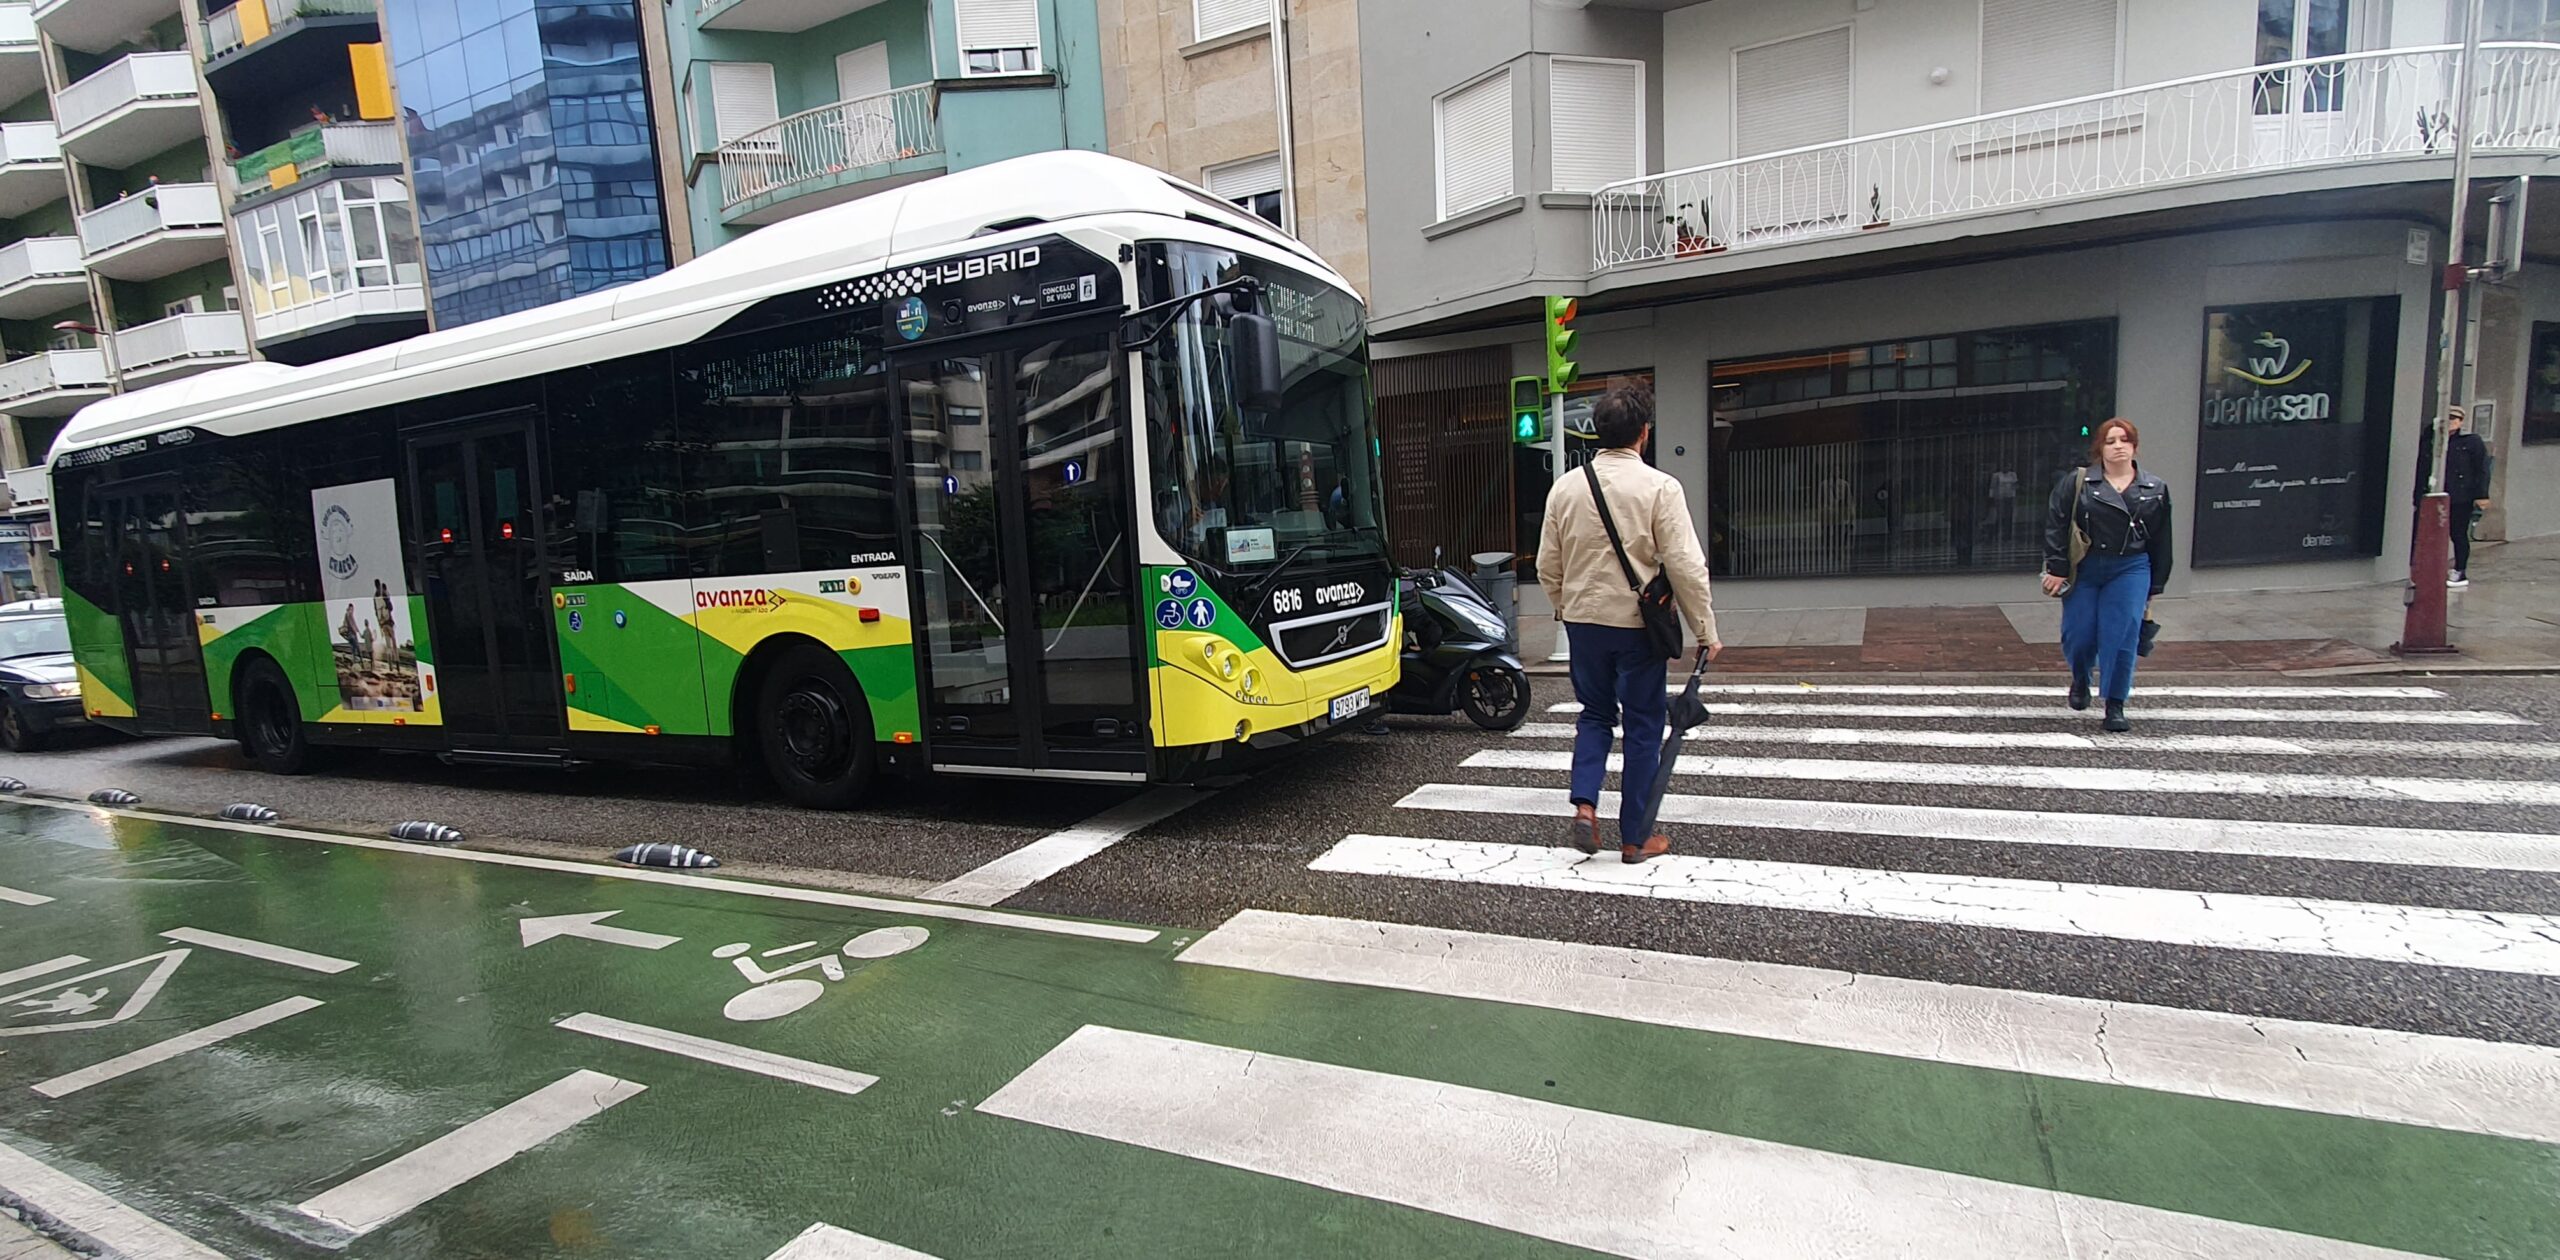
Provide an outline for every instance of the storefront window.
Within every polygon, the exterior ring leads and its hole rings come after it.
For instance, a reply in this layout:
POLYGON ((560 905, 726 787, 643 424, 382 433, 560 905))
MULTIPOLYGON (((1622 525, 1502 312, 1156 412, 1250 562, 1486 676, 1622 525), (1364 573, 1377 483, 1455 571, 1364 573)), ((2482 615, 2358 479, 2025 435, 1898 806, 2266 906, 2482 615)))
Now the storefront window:
POLYGON ((2398 304, 2394 298, 2220 308, 2206 312, 2191 563, 2200 567, 2379 555, 2398 304))
POLYGON ((2041 503, 2059 473, 2084 461, 2088 431, 2114 412, 2116 330, 2111 320, 1947 335, 1800 352, 1712 366, 1708 560, 1717 576, 1776 577, 1960 571, 2025 572, 2040 563, 2041 503))
POLYGON ((2530 362, 2526 384, 2526 404, 2521 439, 2527 445, 2560 443, 2560 323, 2536 323, 2533 327, 2530 362))

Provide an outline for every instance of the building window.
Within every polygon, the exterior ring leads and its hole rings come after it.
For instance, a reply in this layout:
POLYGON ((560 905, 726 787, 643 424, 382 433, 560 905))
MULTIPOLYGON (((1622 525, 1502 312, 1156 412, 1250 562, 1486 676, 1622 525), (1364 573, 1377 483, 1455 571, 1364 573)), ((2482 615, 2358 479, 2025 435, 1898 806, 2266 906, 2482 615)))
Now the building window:
POLYGON ((1435 99, 1436 154, 1439 179, 1439 218, 1444 220, 1512 196, 1516 190, 1514 174, 1512 76, 1507 68, 1435 99))
POLYGON ((1994 112, 2103 93, 2116 88, 2119 0, 1982 0, 1980 109, 1994 112))
POLYGON ((963 76, 1035 73, 1040 70, 1039 0, 957 0, 957 33, 963 76))
POLYGON ((706 135, 697 127, 697 141, 705 150, 723 147, 777 122, 779 117, 774 67, 766 63, 736 62, 710 62, 711 118, 714 127, 706 135))
POLYGON ((1282 224, 1282 175, 1279 157, 1276 153, 1208 169, 1203 176, 1210 192, 1277 226, 1282 224))
POLYGON ((2520 438, 2526 444, 2560 444, 2560 323, 2535 323, 2533 327, 2526 390, 2526 406, 2520 438))
POLYGON ((2086 461, 2087 430, 2115 412, 2115 335, 2111 320, 1830 347, 1712 365, 1709 471, 1709 565, 1719 575, 1780 577, 1946 571, 2029 572, 2041 563, 2042 504, 2060 474, 2086 461))
POLYGON ((1568 192, 1592 192, 1612 182, 1645 174, 1646 114, 1644 63, 1637 61, 1554 57, 1550 66, 1550 158, 1552 190, 1568 192))
POLYGON ((1195 40, 1203 41, 1268 23, 1270 14, 1269 0, 1194 0, 1195 40))
POLYGON ((1852 135, 1851 36, 1846 27, 1736 51, 1735 58, 1736 155, 1749 156, 1846 139, 1852 135))
MULTIPOLYGON (((2560 0, 2485 0, 2483 39, 2493 41, 2560 42, 2560 0)), ((2461 18, 2457 16, 2454 20, 2458 27, 2461 18)))

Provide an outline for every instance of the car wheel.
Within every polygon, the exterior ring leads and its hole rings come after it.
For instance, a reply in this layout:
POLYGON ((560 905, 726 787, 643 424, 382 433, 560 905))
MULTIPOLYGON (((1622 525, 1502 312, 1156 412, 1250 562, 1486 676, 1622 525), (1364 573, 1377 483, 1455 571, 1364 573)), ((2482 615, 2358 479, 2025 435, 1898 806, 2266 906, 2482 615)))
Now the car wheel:
POLYGON ((787 648, 763 675, 755 708, 756 748, 763 765, 787 799, 804 807, 831 810, 849 808, 860 800, 876 775, 876 753, 870 715, 859 685, 840 657, 813 644, 787 648))
POLYGON ((0 746, 5 746, 9 751, 22 753, 40 750, 46 743, 45 737, 30 729, 14 703, 0 702, 0 746))

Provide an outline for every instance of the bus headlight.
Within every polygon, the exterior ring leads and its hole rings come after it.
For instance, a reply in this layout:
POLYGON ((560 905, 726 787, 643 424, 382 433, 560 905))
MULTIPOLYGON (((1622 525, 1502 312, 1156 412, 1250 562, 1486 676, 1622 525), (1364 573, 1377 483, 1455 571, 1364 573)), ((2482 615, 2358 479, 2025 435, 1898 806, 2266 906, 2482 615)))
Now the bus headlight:
POLYGON ((1203 657, 1204 663, 1214 664, 1217 660, 1219 645, 1215 640, 1203 643, 1203 657))
POLYGON ((1240 658, 1230 655, 1220 661, 1219 666, 1222 677, 1231 681, 1236 678, 1240 667, 1240 658))
POLYGON ((1257 692, 1261 685, 1261 677, 1257 669, 1248 668, 1244 672, 1242 682, 1243 690, 1249 693, 1257 692))

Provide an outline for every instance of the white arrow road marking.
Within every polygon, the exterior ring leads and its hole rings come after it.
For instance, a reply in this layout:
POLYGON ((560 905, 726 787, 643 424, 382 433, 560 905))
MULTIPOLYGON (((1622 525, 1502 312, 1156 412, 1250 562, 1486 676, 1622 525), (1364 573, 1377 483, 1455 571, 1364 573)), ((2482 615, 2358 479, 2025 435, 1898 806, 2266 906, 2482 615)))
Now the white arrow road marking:
POLYGON ((663 949, 680 941, 681 937, 606 926, 601 921, 621 913, 613 911, 529 918, 519 921, 522 945, 527 948, 556 937, 568 936, 651 950, 663 949))

